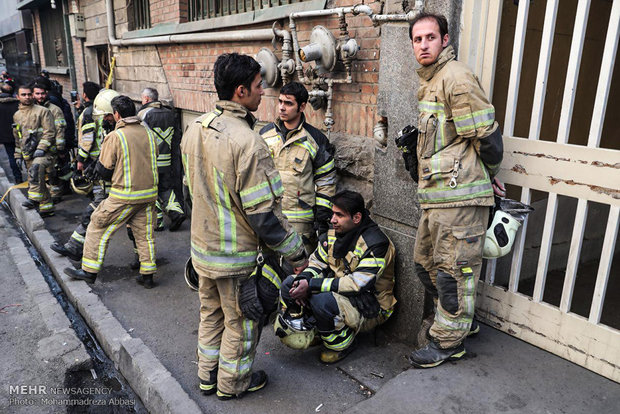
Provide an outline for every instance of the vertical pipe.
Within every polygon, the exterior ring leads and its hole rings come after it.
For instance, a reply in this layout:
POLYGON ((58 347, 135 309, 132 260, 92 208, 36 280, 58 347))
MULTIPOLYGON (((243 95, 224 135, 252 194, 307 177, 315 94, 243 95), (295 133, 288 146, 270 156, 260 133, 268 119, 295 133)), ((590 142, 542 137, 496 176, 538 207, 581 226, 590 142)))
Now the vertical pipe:
POLYGON ((68 7, 67 0, 62 0, 63 19, 63 23, 65 35, 65 39, 67 51, 67 59, 69 67, 70 77, 72 88, 73 90, 77 90, 77 84, 75 66, 73 51, 72 39, 69 27, 69 22, 67 13, 68 7))

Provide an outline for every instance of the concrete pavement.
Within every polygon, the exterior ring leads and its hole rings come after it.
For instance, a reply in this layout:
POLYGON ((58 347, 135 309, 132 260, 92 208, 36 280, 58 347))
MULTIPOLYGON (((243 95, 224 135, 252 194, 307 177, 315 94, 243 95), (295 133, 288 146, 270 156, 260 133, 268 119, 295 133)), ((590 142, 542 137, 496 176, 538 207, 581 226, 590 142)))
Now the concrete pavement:
MULTIPOLYGON (((187 221, 179 232, 156 233, 158 262, 157 288, 149 291, 137 286, 132 278, 138 274, 127 267, 133 256, 125 231, 119 231, 111 241, 103 271, 92 290, 82 282, 66 280, 61 269, 70 262, 50 251, 48 246, 54 238, 64 241, 72 231, 86 201, 77 197, 68 197, 57 208, 57 216, 44 220, 45 230, 30 230, 30 236, 51 265, 57 269, 54 273, 98 336, 105 349, 152 412, 262 413, 353 412, 357 413, 490 412, 559 412, 572 413, 587 412, 616 413, 620 404, 620 386, 564 360, 483 325, 478 338, 467 340, 469 358, 430 370, 411 370, 405 358, 412 346, 391 342, 380 329, 375 336, 368 334, 359 336, 359 348, 348 358, 334 367, 318 363, 318 347, 302 353, 287 349, 273 336, 271 325, 264 330, 254 368, 267 370, 271 382, 265 390, 237 401, 220 402, 213 397, 202 397, 197 390, 195 354, 198 313, 198 296, 184 285, 182 271, 189 247, 189 226, 187 221), (88 295, 72 294, 84 290, 88 295), (91 312, 96 307, 102 312, 91 312)), ((25 229, 35 228, 36 214, 22 214, 25 229)))

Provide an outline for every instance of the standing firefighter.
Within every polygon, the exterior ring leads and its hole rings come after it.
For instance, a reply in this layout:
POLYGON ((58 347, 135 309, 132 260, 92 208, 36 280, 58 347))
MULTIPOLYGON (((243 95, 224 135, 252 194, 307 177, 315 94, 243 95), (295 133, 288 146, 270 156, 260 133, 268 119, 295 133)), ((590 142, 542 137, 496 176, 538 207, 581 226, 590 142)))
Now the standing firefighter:
MULTIPOLYGON (((75 261, 81 261, 86 232, 91 219, 91 215, 108 195, 110 185, 102 180, 92 177, 99 155, 101 145, 105 136, 114 130, 114 117, 111 103, 112 99, 120 95, 115 91, 110 89, 104 89, 94 99, 94 104, 89 104, 90 100, 86 100, 86 106, 77 123, 80 127, 79 138, 81 155, 78 155, 78 171, 71 180, 73 189, 77 194, 88 195, 92 189, 92 200, 83 212, 78 225, 66 243, 55 242, 49 247, 54 251, 75 261), (87 179, 81 174, 86 170, 87 179), (87 152, 84 148, 88 148, 87 152)), ((98 85, 94 84, 88 88, 85 82, 85 94, 94 93, 98 89, 98 85)))
POLYGON ((35 208, 38 203, 40 215, 44 217, 53 215, 53 203, 45 182, 46 170, 52 165, 53 159, 51 151, 54 144, 55 130, 53 114, 46 108, 33 104, 32 88, 28 86, 20 86, 18 90, 19 108, 13 117, 14 123, 14 136, 16 141, 15 158, 20 170, 25 162, 28 172, 28 180, 29 184, 28 199, 22 205, 28 209, 35 208))
POLYGON ((157 90, 152 88, 145 88, 141 96, 143 105, 137 116, 153 131, 156 137, 159 150, 159 154, 157 162, 159 176, 158 199, 156 204, 157 214, 157 220, 156 231, 164 230, 164 212, 169 215, 171 222, 168 230, 176 231, 186 218, 183 208, 182 200, 174 191, 180 187, 181 178, 173 166, 173 159, 179 158, 180 130, 177 126, 174 112, 160 102, 157 90))
POLYGON ((280 254, 296 268, 307 264, 307 257, 300 236, 295 232, 282 214, 280 204, 283 191, 280 176, 274 165, 267 146, 258 134, 252 131, 255 121, 250 111, 257 110, 263 94, 259 64, 249 56, 233 53, 219 56, 214 67, 215 86, 219 97, 215 110, 200 117, 190 125, 182 141, 181 148, 188 185, 193 201, 191 235, 191 255, 193 264, 199 276, 199 296, 201 301, 198 346, 200 388, 204 394, 217 393, 219 399, 226 400, 261 389, 267 384, 267 376, 264 371, 251 372, 263 318, 262 309, 256 291, 256 278, 253 270, 260 255, 260 241, 280 254))
POLYGON ((447 360, 460 359, 465 353, 464 340, 470 331, 474 314, 475 289, 480 273, 484 237, 489 215, 489 207, 493 205, 494 179, 502 159, 502 138, 495 116, 494 108, 488 101, 476 77, 467 66, 455 60, 455 53, 449 42, 446 17, 421 12, 410 25, 410 34, 416 60, 423 66, 416 71, 420 79, 419 98, 419 135, 417 144, 418 174, 418 195, 422 212, 414 252, 416 272, 429 293, 438 301, 434 321, 429 332, 431 340, 426 347, 413 351, 409 358, 412 365, 421 368, 434 367, 447 360))
POLYGON ((132 228, 139 254, 140 268, 139 283, 143 283, 145 288, 153 288, 153 275, 156 271, 155 256, 154 225, 154 203, 157 197, 157 147, 152 132, 141 124, 136 115, 134 103, 129 97, 120 95, 111 100, 114 118, 117 122, 115 130, 106 136, 101 148, 101 153, 95 167, 95 174, 107 181, 112 181, 109 197, 103 200, 93 213, 87 230, 82 261, 82 269, 65 268, 65 273, 71 277, 93 283, 102 265, 110 237, 121 227, 127 224, 132 228))
POLYGON ((279 115, 278 119, 264 127, 260 132, 268 145, 275 164, 282 177, 284 191, 282 211, 298 233, 302 236, 306 249, 309 254, 315 250, 317 243, 317 230, 320 236, 327 232, 332 214, 331 209, 331 197, 335 194, 336 184, 336 172, 332 152, 332 147, 327 138, 321 131, 306 122, 303 112, 308 100, 308 92, 300 82, 290 82, 281 88, 278 101, 279 115))

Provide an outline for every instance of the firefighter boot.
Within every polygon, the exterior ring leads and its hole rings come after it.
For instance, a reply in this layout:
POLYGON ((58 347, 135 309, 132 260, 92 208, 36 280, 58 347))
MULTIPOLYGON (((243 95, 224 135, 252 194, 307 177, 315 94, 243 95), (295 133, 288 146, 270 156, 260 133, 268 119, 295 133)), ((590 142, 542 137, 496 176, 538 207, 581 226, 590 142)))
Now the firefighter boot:
POLYGON ((96 273, 87 272, 81 269, 65 268, 64 273, 69 276, 73 279, 79 280, 83 280, 86 282, 91 284, 94 283, 97 277, 96 273))
POLYGON ((253 371, 249 387, 245 392, 237 395, 233 394, 228 394, 217 390, 217 396, 219 400, 229 400, 235 398, 240 398, 246 393, 251 392, 255 392, 265 387, 268 381, 267 374, 262 370, 258 371, 254 372, 253 371))
POLYGON ((32 200, 28 199, 22 203, 22 206, 29 210, 32 209, 34 209, 37 205, 38 203, 32 200))
POLYGON ((350 346, 342 350, 338 351, 327 349, 323 349, 320 354, 320 361, 326 364, 333 364, 338 362, 342 360, 347 356, 354 350, 356 342, 353 342, 350 346))
POLYGON ((153 276, 152 274, 148 275, 144 275, 140 274, 140 275, 136 277, 136 282, 141 285, 143 285, 144 288, 148 289, 152 289, 155 285, 153 280, 153 276))
POLYGON ((217 368, 209 372, 209 380, 207 381, 200 379, 200 390, 203 395, 211 395, 217 392, 217 374, 218 370, 217 368))
POLYGON ((61 244, 57 242, 54 242, 50 247, 52 250, 61 255, 69 258, 74 261, 81 261, 82 257, 82 253, 75 252, 61 244))
POLYGON ((453 348, 441 349, 435 341, 431 341, 426 347, 413 351, 408 358, 410 363, 417 368, 430 368, 435 367, 448 360, 457 360, 462 358, 466 352, 463 343, 453 348))

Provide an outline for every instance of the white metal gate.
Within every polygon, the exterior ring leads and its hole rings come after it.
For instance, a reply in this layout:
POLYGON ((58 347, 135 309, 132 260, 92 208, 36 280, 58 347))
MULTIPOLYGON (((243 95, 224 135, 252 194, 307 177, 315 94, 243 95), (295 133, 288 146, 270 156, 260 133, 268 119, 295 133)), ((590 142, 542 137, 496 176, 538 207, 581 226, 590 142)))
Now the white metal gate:
MULTIPOLYGON (((527 227, 527 221, 522 227, 515 243, 507 287, 495 285, 496 263, 490 262, 478 288, 477 314, 500 329, 620 383, 620 331, 600 323, 618 231, 620 204, 620 151, 599 148, 620 34, 620 0, 613 0, 601 66, 592 75, 592 86, 597 88, 587 145, 568 145, 571 121, 575 107, 575 97, 591 0, 578 0, 556 141, 539 141, 559 0, 547 0, 540 49, 528 137, 514 138, 515 119, 530 1, 519 1, 517 13, 506 106, 506 116, 502 125, 505 151, 500 178, 507 183, 521 187, 521 201, 530 204, 532 189, 548 193, 547 206, 532 296, 518 293, 527 227), (588 318, 570 312, 588 210, 588 200, 609 205, 609 216, 598 218, 607 222, 593 296, 588 318), (543 300, 558 205, 558 194, 578 199, 560 302, 559 306, 553 306, 543 300)), ((478 74, 487 91, 492 91, 499 34, 499 23, 502 12, 502 2, 490 0, 469 0, 464 2, 459 58, 469 64, 478 74)))

